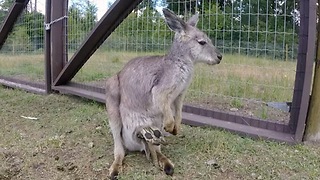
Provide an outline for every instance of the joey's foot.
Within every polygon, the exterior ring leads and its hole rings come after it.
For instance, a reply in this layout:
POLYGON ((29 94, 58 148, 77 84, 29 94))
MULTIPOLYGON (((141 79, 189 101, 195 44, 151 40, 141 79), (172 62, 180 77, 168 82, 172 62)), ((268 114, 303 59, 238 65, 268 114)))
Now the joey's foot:
POLYGON ((174 172, 174 168, 172 164, 170 163, 166 164, 164 166, 164 172, 168 175, 172 176, 174 172))
POLYGON ((109 176, 110 180, 117 180, 118 179, 119 171, 119 167, 111 167, 109 170, 109 176))
POLYGON ((119 172, 112 172, 110 175, 110 180, 118 180, 118 176, 119 172))
POLYGON ((159 129, 155 127, 146 127, 142 129, 137 133, 138 138, 143 139, 148 143, 150 143, 154 145, 166 144, 164 137, 159 129))
POLYGON ((158 153, 159 163, 159 164, 161 168, 166 174, 167 175, 168 175, 172 176, 174 173, 174 166, 172 162, 166 157, 160 153, 158 153))

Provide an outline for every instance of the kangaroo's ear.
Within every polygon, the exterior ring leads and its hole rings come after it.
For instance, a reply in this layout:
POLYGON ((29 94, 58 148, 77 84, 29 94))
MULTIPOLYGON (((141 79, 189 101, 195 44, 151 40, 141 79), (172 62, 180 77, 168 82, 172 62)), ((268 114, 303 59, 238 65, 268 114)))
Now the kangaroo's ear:
POLYGON ((184 32, 186 31, 187 25, 181 18, 177 17, 178 16, 174 14, 171 10, 164 8, 163 11, 163 13, 165 17, 166 22, 170 29, 176 32, 180 32, 178 33, 184 32))
POLYGON ((188 24, 194 27, 197 25, 199 18, 199 12, 195 12, 197 13, 191 17, 187 22, 188 24))

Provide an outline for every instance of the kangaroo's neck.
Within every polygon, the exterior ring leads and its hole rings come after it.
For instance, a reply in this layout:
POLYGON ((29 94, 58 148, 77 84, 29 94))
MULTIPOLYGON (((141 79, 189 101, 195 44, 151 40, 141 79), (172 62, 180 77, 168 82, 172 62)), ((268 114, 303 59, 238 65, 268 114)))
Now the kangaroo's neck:
POLYGON ((172 45, 170 50, 166 56, 166 60, 169 60, 180 64, 181 63, 191 67, 193 67, 193 58, 191 57, 190 50, 187 49, 185 45, 181 42, 174 41, 172 45))

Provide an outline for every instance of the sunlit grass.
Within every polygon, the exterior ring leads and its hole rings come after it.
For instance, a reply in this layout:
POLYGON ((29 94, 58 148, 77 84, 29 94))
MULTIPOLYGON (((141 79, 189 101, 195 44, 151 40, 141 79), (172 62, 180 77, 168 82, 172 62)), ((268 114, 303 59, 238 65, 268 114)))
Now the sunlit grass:
POLYGON ((28 80, 37 81, 44 81, 44 74, 45 70, 44 61, 44 55, 40 54, 36 54, 32 55, 28 54, 19 55, 1 54, 0 57, 0 75, 16 77, 28 80))
MULTIPOLYGON (((270 110, 261 107, 253 108, 247 106, 257 106, 247 101, 264 102, 276 101, 279 102, 291 101, 293 92, 296 62, 294 61, 284 61, 252 57, 243 55, 227 54, 223 56, 223 60, 219 65, 211 66, 204 64, 197 64, 195 70, 195 74, 186 98, 186 103, 192 103, 199 104, 224 110, 229 110, 230 108, 245 109, 249 109, 249 114, 265 119, 272 118, 268 115, 270 110)), ((126 62, 135 57, 150 55, 158 55, 163 53, 116 52, 112 51, 99 51, 98 49, 81 69, 73 79, 73 81, 96 85, 103 88, 105 80, 120 71, 126 62)), ((0 75, 10 76, 37 81, 44 81, 44 55, 40 54, 38 55, 0 55, 0 75)), ((72 55, 73 54, 69 54, 69 59, 72 55)))
POLYGON ((190 89, 196 92, 207 94, 219 94, 227 96, 242 98, 254 99, 262 101, 290 101, 292 97, 292 91, 294 83, 296 62, 288 62, 266 59, 261 59, 244 56, 234 55, 225 55, 222 63, 213 67, 205 65, 197 65, 194 79, 190 89), (197 91, 198 88, 201 91, 197 91))

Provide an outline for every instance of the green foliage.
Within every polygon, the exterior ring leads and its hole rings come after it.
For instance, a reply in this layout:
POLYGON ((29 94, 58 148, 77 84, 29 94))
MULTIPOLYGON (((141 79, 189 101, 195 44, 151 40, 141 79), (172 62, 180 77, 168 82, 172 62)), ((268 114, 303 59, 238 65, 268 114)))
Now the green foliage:
POLYGON ((97 7, 88 0, 84 1, 79 1, 73 2, 73 4, 69 7, 68 14, 68 47, 70 50, 74 50, 79 46, 86 36, 88 32, 90 32, 94 26, 97 20, 97 7))
POLYGON ((163 18, 162 18, 160 13, 153 8, 147 6, 142 9, 138 9, 129 14, 127 18, 123 22, 108 39, 106 44, 111 45, 112 49, 118 50, 141 51, 160 51, 168 49, 167 43, 171 42, 172 37, 172 33, 168 31, 163 18))
POLYGON ((29 50, 30 46, 29 47, 30 41, 30 39, 27 33, 27 29, 25 26, 21 26, 16 28, 15 29, 10 37, 7 41, 11 44, 11 48, 10 50, 14 55, 17 51, 20 52, 26 52, 29 50))
POLYGON ((0 2, 1 10, 4 11, 8 12, 14 1, 15 0, 0 0, 0 2))
MULTIPOLYGON (((298 35, 297 18, 293 15, 297 8, 297 3, 293 2, 265 1, 252 1, 248 0, 240 1, 223 1, 202 0, 189 2, 188 1, 169 0, 171 1, 160 1, 161 5, 167 7, 180 15, 185 20, 196 11, 200 11, 200 20, 198 24, 199 28, 205 31, 218 47, 222 47, 223 53, 237 53, 251 55, 258 57, 262 55, 271 57, 274 59, 282 59, 289 58, 285 56, 290 55, 290 59, 295 59, 297 52, 298 35)), ((146 51, 151 50, 162 50, 167 49, 167 46, 160 46, 172 40, 172 33, 169 33, 168 28, 164 25, 162 16, 159 14, 156 3, 152 1, 147 1, 144 3, 140 4, 114 33, 115 41, 120 40, 120 44, 114 45, 119 42, 108 41, 117 49, 126 50, 146 51)))
MULTIPOLYGON (((31 8, 27 8, 21 15, 8 38, 2 50, 4 52, 17 53, 34 52, 38 52, 44 50, 44 28, 43 24, 44 20, 44 14, 35 10, 31 8)), ((77 48, 78 46, 83 40, 87 34, 94 26, 97 20, 97 7, 88 0, 83 1, 77 0, 79 1, 71 1, 71 5, 69 9, 68 16, 68 38, 69 48, 73 50, 77 48)), ((8 14, 9 10, 13 3, 13 0, 0 0, 0 24, 8 14)))
MULTIPOLYGON (((160 8, 161 7, 167 7, 180 15, 185 20, 197 11, 200 13, 199 28, 205 31, 223 53, 233 53, 249 55, 259 57, 263 56, 274 59, 295 59, 297 55, 298 31, 298 16, 294 15, 298 10, 298 4, 294 1, 257 1, 247 0, 237 1, 221 0, 217 1, 209 0, 188 1, 172 0, 148 0, 141 3, 137 6, 107 40, 103 48, 110 48, 114 50, 137 51, 160 51, 167 50, 174 34, 166 27, 160 8)), ((91 1, 71 0, 68 12, 68 30, 67 34, 68 44, 68 48, 72 51, 77 49, 94 26, 97 21, 97 7, 91 1)), ((22 29, 26 30, 27 36, 23 41, 31 44, 24 46, 25 50, 37 52, 39 49, 43 49, 43 26, 44 16, 42 13, 27 9, 25 12, 18 28, 15 28, 13 35, 20 35, 20 37, 12 37, 12 39, 21 39, 22 29)), ((13 0, 0 0, 0 22, 3 20, 9 9, 12 4, 13 0)), ((14 48, 8 48, 10 52, 14 48)))

